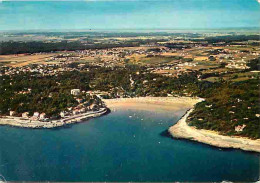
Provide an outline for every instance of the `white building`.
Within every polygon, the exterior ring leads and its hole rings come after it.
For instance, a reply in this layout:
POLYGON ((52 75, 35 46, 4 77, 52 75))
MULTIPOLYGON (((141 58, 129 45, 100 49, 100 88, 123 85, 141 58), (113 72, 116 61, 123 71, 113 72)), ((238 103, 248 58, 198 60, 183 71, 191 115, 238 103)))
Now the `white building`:
POLYGON ((62 118, 65 117, 66 113, 65 115, 65 112, 61 111, 63 112, 60 112, 60 115, 62 118))
POLYGON ((34 112, 33 116, 38 118, 40 114, 38 113, 40 112, 34 112))
POLYGON ((13 116, 17 113, 15 111, 10 111, 10 116, 13 116))
POLYGON ((80 93, 80 89, 72 89, 71 92, 72 95, 79 95, 80 93))

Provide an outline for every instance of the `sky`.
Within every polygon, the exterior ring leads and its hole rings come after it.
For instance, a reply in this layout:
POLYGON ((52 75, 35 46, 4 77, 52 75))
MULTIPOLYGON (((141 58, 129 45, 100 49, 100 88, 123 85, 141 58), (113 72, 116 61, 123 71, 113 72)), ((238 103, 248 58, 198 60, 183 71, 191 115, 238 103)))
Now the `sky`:
POLYGON ((177 29, 222 29, 233 28, 260 27, 260 3, 256 0, 127 0, 101 0, 73 1, 4 1, 0 3, 0 31, 15 30, 44 30, 93 29, 152 29, 156 30, 177 29))

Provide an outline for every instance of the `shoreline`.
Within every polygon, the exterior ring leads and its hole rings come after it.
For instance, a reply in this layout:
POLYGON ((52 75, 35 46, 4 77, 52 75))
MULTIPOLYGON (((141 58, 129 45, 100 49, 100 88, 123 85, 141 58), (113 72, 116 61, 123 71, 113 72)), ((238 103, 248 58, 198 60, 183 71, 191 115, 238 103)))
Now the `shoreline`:
POLYGON ((208 130, 200 129, 190 126, 186 123, 186 119, 193 110, 194 106, 198 103, 205 100, 201 98, 183 97, 138 97, 136 98, 128 98, 108 99, 104 100, 107 106, 112 109, 127 109, 154 110, 165 110, 167 107, 167 110, 183 110, 184 108, 188 109, 178 122, 172 126, 167 130, 169 132, 170 136, 176 139, 184 139, 194 141, 205 144, 220 148, 235 149, 240 149, 245 151, 256 152, 260 153, 260 139, 254 140, 245 137, 231 136, 226 136, 218 134, 218 132, 208 130))
POLYGON ((102 108, 98 111, 93 112, 89 112, 66 117, 62 119, 58 120, 53 120, 49 122, 33 121, 19 117, 15 117, 7 116, 3 118, 0 118, 0 125, 5 125, 26 128, 40 129, 41 128, 54 128, 61 127, 67 125, 81 122, 91 118, 98 117, 107 113, 111 110, 122 109, 131 109, 155 111, 162 110, 168 110, 183 111, 183 109, 188 109, 178 122, 169 128, 168 131, 171 136, 176 139, 185 139, 202 143, 221 148, 229 148, 240 149, 246 151, 256 152, 260 153, 260 139, 254 140, 245 137, 231 136, 227 136, 218 134, 218 132, 202 129, 197 129, 193 126, 189 126, 186 122, 188 116, 194 109, 195 104, 204 100, 205 99, 200 98, 184 97, 138 97, 134 98, 128 98, 106 99, 103 100, 108 108, 102 108))
POLYGON ((0 125, 4 125, 16 127, 26 128, 39 129, 43 128, 47 128, 47 129, 60 127, 71 124, 82 122, 86 120, 91 118, 98 117, 105 114, 110 110, 106 108, 101 108, 100 110, 92 112, 88 112, 75 115, 71 116, 68 116, 58 120, 53 120, 49 122, 43 122, 38 120, 32 121, 34 120, 27 119, 20 117, 16 117, 6 116, 2 118, 0 118, 0 125))
POLYGON ((159 110, 166 111, 164 110, 172 111, 174 110, 175 112, 186 110, 190 108, 195 105, 198 101, 198 98, 186 97, 137 97, 135 98, 125 98, 107 99, 103 99, 108 108, 112 109, 128 109, 156 111, 161 111, 159 110))
POLYGON ((186 122, 188 115, 193 111, 193 107, 185 113, 178 122, 169 128, 168 131, 173 138, 180 139, 185 139, 202 143, 221 148, 231 149, 230 148, 243 150, 246 151, 252 152, 256 152, 260 153, 260 139, 256 140, 253 140, 245 137, 231 136, 227 136, 218 134, 218 132, 208 130, 200 129, 196 129, 195 127, 189 126, 186 122))

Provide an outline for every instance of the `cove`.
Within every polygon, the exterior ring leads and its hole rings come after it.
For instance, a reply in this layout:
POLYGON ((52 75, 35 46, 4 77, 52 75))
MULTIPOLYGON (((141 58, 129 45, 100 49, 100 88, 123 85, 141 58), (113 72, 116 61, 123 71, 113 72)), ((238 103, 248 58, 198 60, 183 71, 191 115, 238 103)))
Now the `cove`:
POLYGON ((121 109, 112 112, 108 115, 93 119, 64 128, 52 129, 26 129, 4 126, 0 126, 0 173, 8 181, 124 181, 146 182, 193 181, 221 181, 225 180, 230 181, 257 181, 259 177, 259 154, 245 152, 238 150, 225 150, 183 140, 176 140, 161 135, 161 133, 177 122, 180 117, 184 114, 186 110, 176 111, 147 111, 128 109, 121 109))

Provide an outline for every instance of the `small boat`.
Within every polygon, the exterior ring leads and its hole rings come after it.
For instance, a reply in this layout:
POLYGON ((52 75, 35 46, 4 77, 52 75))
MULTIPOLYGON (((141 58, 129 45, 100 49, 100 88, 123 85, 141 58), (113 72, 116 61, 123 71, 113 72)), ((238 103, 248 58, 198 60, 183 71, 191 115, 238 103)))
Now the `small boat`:
POLYGON ((132 116, 129 116, 129 118, 132 118, 132 116))

